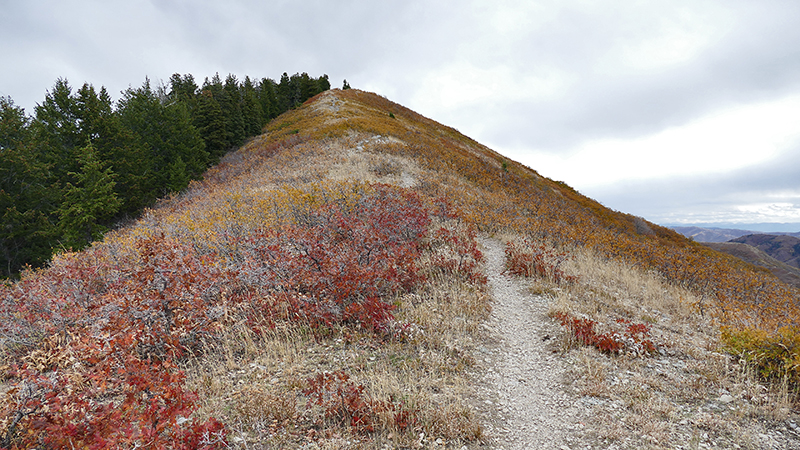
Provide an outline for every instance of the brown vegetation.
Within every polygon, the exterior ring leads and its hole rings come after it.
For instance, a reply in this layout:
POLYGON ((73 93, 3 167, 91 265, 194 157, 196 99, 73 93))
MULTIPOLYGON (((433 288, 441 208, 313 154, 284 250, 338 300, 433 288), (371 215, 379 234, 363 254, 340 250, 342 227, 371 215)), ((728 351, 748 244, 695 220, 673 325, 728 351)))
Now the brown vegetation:
POLYGON ((800 287, 800 268, 791 266, 774 258, 762 250, 754 246, 739 242, 723 242, 721 243, 705 243, 705 245, 717 251, 729 254, 738 258, 750 264, 768 269, 773 274, 782 281, 787 284, 796 287, 800 287))
MULTIPOLYGON (((59 255, 47 270, 25 274, 21 282, 3 287, 0 305, 4 389, 0 394, 0 437, 6 447, 114 444, 158 448, 222 447, 223 443, 242 448, 299 447, 312 443, 322 448, 459 446, 482 439, 481 424, 466 400, 472 394, 469 372, 489 305, 476 237, 479 232, 507 236, 512 272, 539 277, 539 291, 554 298, 553 314, 569 325, 585 324, 584 342, 607 342, 615 333, 634 342, 603 354, 584 349, 585 364, 575 370, 579 390, 589 396, 627 402, 626 410, 654 420, 649 436, 668 436, 669 424, 683 416, 665 398, 707 396, 720 385, 734 393, 733 374, 747 372, 794 387, 799 380, 800 334, 796 325, 798 292, 767 274, 639 218, 611 211, 559 182, 551 181, 471 140, 382 97, 355 90, 325 92, 268 124, 264 134, 229 155, 183 194, 165 201, 132 226, 112 233, 84 253, 59 255), (653 348, 687 356, 691 375, 679 380, 645 378, 623 388, 607 381, 611 365, 641 369, 653 348), (733 371, 718 346, 742 360, 733 371)), ((725 426, 691 415, 697 429, 725 426)), ((760 414, 757 406, 742 414, 760 414)))

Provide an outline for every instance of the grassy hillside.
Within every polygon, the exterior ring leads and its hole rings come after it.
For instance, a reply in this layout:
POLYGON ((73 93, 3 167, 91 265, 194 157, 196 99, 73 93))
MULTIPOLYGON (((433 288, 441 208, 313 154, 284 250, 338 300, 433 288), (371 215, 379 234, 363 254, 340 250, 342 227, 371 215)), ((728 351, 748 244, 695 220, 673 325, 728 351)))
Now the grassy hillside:
POLYGON ((721 252, 727 253, 737 257, 748 263, 768 269, 773 274, 787 284, 800 288, 800 269, 779 260, 773 257, 762 249, 745 243, 733 242, 705 243, 709 247, 721 252))
POLYGON ((333 119, 319 120, 318 116, 295 113, 313 138, 340 136, 353 131, 375 134, 398 141, 382 147, 383 152, 413 159, 426 172, 420 187, 425 194, 445 196, 462 211, 465 220, 488 232, 511 230, 568 251, 577 248, 588 248, 602 256, 622 261, 646 271, 655 271, 667 281, 687 288, 697 293, 700 298, 695 306, 699 313, 712 315, 719 320, 726 342, 733 351, 743 353, 757 364, 764 376, 781 377, 786 369, 797 380, 800 360, 800 337, 797 333, 799 296, 797 290, 786 285, 766 271, 756 270, 736 258, 713 251, 674 232, 636 217, 610 210, 561 183, 541 177, 532 169, 504 159, 496 153, 448 128, 440 126, 384 98, 354 90, 344 95, 345 105, 339 106, 340 100, 330 97, 315 103, 317 110, 335 111, 333 119), (357 116, 349 105, 360 105, 357 116), (390 113, 395 120, 385 120, 390 113))
MULTIPOLYGON (((616 317, 647 352, 645 323, 659 324, 655 308, 669 309, 687 321, 715 319, 728 350, 750 360, 763 377, 798 376, 797 291, 735 258, 720 254, 645 220, 608 209, 559 182, 551 181, 450 129, 377 95, 356 90, 325 92, 269 123, 263 134, 228 156, 180 195, 164 201, 135 224, 114 232, 82 253, 59 254, 45 270, 28 273, 0 293, 3 386, 0 392, 0 444, 10 448, 116 446, 156 448, 300 447, 309 443, 329 448, 433 445, 438 439, 452 447, 481 441, 483 431, 471 405, 471 370, 489 306, 477 233, 504 237, 510 271, 546 280, 541 291, 560 298, 555 315, 574 330, 581 314, 596 322, 616 317), (638 274, 628 285, 593 273, 592 264, 638 274)), ((600 331, 583 342, 614 354, 600 331)))
POLYGON ((796 268, 800 267, 800 238, 786 235, 777 235, 751 234, 749 235, 740 237, 732 241, 750 245, 759 249, 765 252, 774 258, 780 261, 796 268))

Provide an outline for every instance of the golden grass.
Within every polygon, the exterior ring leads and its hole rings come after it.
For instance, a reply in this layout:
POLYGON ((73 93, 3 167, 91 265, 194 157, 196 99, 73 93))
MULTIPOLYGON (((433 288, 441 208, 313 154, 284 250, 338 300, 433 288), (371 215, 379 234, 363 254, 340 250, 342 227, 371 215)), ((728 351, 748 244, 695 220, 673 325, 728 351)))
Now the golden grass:
POLYGON ((187 364, 188 386, 198 392, 202 401, 197 417, 214 416, 231 426, 233 443, 245 448, 297 448, 312 442, 320 448, 349 447, 379 448, 385 443, 392 448, 416 446, 424 432, 423 444, 439 442, 453 448, 482 438, 481 420, 468 405, 468 400, 475 395, 467 371, 474 365, 471 356, 475 345, 474 331, 488 313, 488 298, 480 288, 440 274, 433 278, 418 292, 398 298, 397 320, 413 324, 402 341, 375 342, 373 334, 345 328, 334 329, 325 337, 299 326, 287 325, 257 335, 246 327, 234 323, 227 327, 219 340, 209 343, 204 354, 198 355, 187 364), (348 427, 330 423, 319 429, 322 412, 306 406, 307 400, 301 392, 307 378, 322 371, 332 372, 345 369, 358 384, 363 384, 370 399, 399 401, 409 411, 417 411, 418 423, 404 430, 394 427, 388 412, 384 412, 375 433, 365 436, 355 433, 348 427))
MULTIPOLYGON (((518 242, 523 234, 570 250, 571 258, 562 266, 566 273, 580 278, 578 283, 566 285, 535 279, 531 288, 552 298, 551 312, 567 312, 607 323, 618 317, 653 325, 652 336, 662 352, 651 358, 613 357, 579 346, 564 333, 562 347, 573 368, 570 383, 579 396, 601 399, 593 429, 597 437, 609 442, 628 442, 647 448, 668 448, 686 438, 697 444, 740 441, 745 449, 758 428, 748 424, 756 419, 779 420, 790 414, 789 391, 759 383, 748 366, 721 354, 718 323, 697 308, 713 301, 694 291, 666 281, 657 272, 647 272, 586 246, 568 244, 565 238, 573 228, 592 226, 591 221, 565 225, 559 231, 536 219, 552 213, 547 208, 563 208, 577 193, 513 162, 502 165, 503 158, 485 147, 388 101, 374 103, 359 92, 330 92, 312 104, 319 116, 296 110, 271 126, 262 141, 251 142, 250 149, 291 136, 286 130, 297 126, 301 135, 324 140, 324 146, 311 146, 305 141, 278 154, 267 164, 282 168, 280 173, 263 169, 251 170, 258 185, 279 187, 302 180, 369 181, 407 186, 410 178, 416 189, 431 196, 446 195, 461 209, 465 217, 490 232, 500 232, 504 240, 518 242), (539 187, 554 199, 545 205, 537 194, 521 204, 519 194, 497 187, 496 175, 464 170, 440 148, 437 160, 423 150, 447 138, 447 150, 496 170, 507 170, 505 185, 511 190, 520 179, 539 187), (736 399, 731 408, 709 409, 722 390, 736 399), (387 112, 393 112, 396 120, 386 121, 387 112)), ((484 293, 455 280, 436 275, 422 291, 399 299, 398 319, 420 327, 409 342, 388 344, 377 349, 338 342, 344 337, 332 337, 333 344, 311 343, 308 337, 275 337, 259 346, 267 354, 266 348, 285 348, 271 360, 283 368, 271 392, 297 399, 299 381, 315 368, 348 367, 376 398, 403 398, 423 410, 425 439, 420 440, 419 433, 385 429, 372 442, 393 446, 432 443, 439 436, 449 443, 480 436, 480 421, 463 401, 470 395, 468 370, 479 335, 476 331, 490 304, 484 293), (287 339, 300 344, 287 347, 287 339), (315 345, 328 345, 311 352, 315 345), (319 354, 333 355, 320 360, 319 354)), ((668 242, 663 232, 634 217, 635 229, 668 242)), ((334 447, 347 438, 355 445, 356 436, 343 437, 339 431, 317 443, 334 447)), ((278 433, 280 445, 301 444, 278 433)), ((267 395, 267 403, 279 401, 267 395)), ((245 177, 242 185, 253 185, 245 177)))
MULTIPOLYGON (((413 189, 429 201, 445 196, 463 219, 434 223, 465 239, 470 225, 511 242, 536 241, 571 254, 560 268, 579 281, 571 284, 532 279, 530 288, 551 298, 551 314, 567 313, 610 325, 618 318, 651 325, 658 353, 644 357, 628 354, 610 356, 580 345, 565 332, 561 337, 561 350, 571 366, 566 382, 577 400, 596 412, 589 436, 604 444, 617 443, 630 448, 670 448, 686 442, 723 448, 736 442, 747 449, 765 424, 794 417, 790 384, 767 385, 758 381, 751 366, 721 353, 719 325, 703 308, 716 302, 679 270, 693 271, 692 263, 713 261, 710 273, 719 275, 718 284, 747 271, 709 253, 675 263, 672 272, 656 272, 664 248, 679 256, 692 254, 692 244, 639 219, 613 213, 558 182, 550 181, 454 131, 380 97, 353 90, 329 92, 270 123, 264 133, 227 157, 182 195, 168 199, 133 226, 108 235, 105 241, 94 246, 101 258, 134 266, 134 243, 160 232, 231 262, 239 254, 228 238, 247 229, 297 223, 306 209, 325 201, 355 202, 371 183, 386 183, 413 189)), ((217 417, 230 429, 229 445, 234 448, 456 448, 482 441, 482 420, 470 406, 474 383, 474 356, 482 341, 481 326, 492 304, 481 284, 433 267, 433 260, 450 250, 440 247, 430 249, 417 263, 428 280, 411 293, 387 299, 397 305, 395 315, 402 338, 381 340, 353 326, 335 326, 322 332, 297 324, 280 323, 258 334, 232 312, 218 336, 185 363, 188 386, 201 396, 197 418, 217 417), (392 411, 378 410, 374 433, 359 433, 329 417, 302 392, 314 374, 344 370, 370 400, 395 404, 417 418, 409 427, 398 427, 392 411)))
MULTIPOLYGON (((560 348, 570 367, 565 383, 578 401, 586 404, 594 411, 587 437, 596 442, 628 448, 670 449, 692 442, 695 448, 759 448, 758 436, 765 432, 765 424, 779 424, 797 415, 792 412, 792 402, 788 384, 764 384, 754 375, 752 366, 721 352, 719 329, 713 318, 700 316, 696 308, 698 297, 689 290, 666 283, 656 273, 646 273, 623 263, 598 256, 589 250, 575 249, 562 267, 566 273, 579 277, 576 283, 556 283, 541 278, 530 282, 532 291, 551 298, 550 315, 565 313, 595 320, 601 330, 609 330, 615 319, 622 318, 653 326, 650 334, 659 351, 650 357, 633 354, 609 355, 581 344, 565 329, 558 339, 560 348)), ((521 242, 518 235, 505 234, 503 240, 521 242)))

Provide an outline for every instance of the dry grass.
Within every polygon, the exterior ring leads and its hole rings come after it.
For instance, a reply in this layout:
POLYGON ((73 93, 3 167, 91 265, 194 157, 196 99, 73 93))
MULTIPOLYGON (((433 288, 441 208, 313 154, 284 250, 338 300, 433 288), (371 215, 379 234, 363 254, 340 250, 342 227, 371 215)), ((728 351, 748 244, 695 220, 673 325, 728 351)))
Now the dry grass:
MULTIPOLYGON (((565 330, 560 339, 560 348, 571 367, 564 382, 577 400, 592 411, 593 421, 586 438, 597 447, 636 448, 761 448, 769 438, 784 445, 797 438, 787 431, 786 424, 797 419, 786 384, 771 387, 757 381, 749 368, 719 350, 719 334, 713 321, 700 315, 693 306, 699 299, 687 290, 664 283, 656 275, 639 271, 620 262, 597 257, 590 252, 578 249, 571 252, 572 258, 561 267, 569 274, 578 276, 579 282, 570 284, 556 284, 547 280, 535 280, 531 285, 534 292, 551 297, 550 314, 566 313, 595 320, 600 328, 620 318, 652 325, 651 336, 659 350, 649 357, 630 354, 608 355, 580 344, 565 330)), ((516 240, 516 235, 505 235, 504 240, 516 240)))
POLYGON ((397 298, 396 321, 412 324, 404 333, 404 339, 376 340, 373 334, 342 327, 321 332, 295 325, 275 328, 259 335, 241 324, 233 323, 226 327, 222 338, 207 345, 205 354, 196 356, 187 366, 188 386, 198 392, 202 403, 198 416, 214 416, 228 425, 231 432, 229 441, 236 448, 299 448, 310 444, 316 448, 459 448, 466 444, 479 442, 482 437, 481 422, 467 402, 475 395, 467 372, 473 365, 476 330, 488 314, 489 300, 480 287, 448 274, 432 273, 427 282, 415 292, 397 298), (323 420, 323 412, 312 406, 302 391, 309 377, 323 371, 333 372, 345 370, 355 383, 363 385, 370 399, 401 404, 406 410, 415 412, 418 422, 404 430, 393 425, 392 412, 378 412, 378 422, 374 433, 356 433, 352 428, 323 420))
MULTIPOLYGON (((491 300, 481 286, 456 275, 432 269, 430 253, 418 261, 428 280, 412 293, 395 297, 397 322, 410 324, 398 338, 376 339, 375 335, 349 326, 313 330, 300 324, 281 324, 258 334, 234 318, 226 323, 220 335, 186 363, 187 386, 199 394, 198 418, 216 417, 230 429, 229 444, 234 448, 458 448, 478 445, 482 437, 481 418, 472 410, 474 356, 481 343, 480 323, 488 316, 491 300), (398 427, 389 410, 376 411, 375 432, 360 433, 327 417, 303 392, 311 375, 345 370, 370 400, 400 405, 417 419, 410 427, 398 427)), ((541 196, 521 201, 522 193, 509 193, 515 179, 524 179, 563 200, 573 194, 512 163, 499 177, 489 170, 501 168, 500 156, 408 111, 394 110, 395 119, 385 122, 388 111, 358 103, 351 98, 327 93, 314 106, 315 111, 291 111, 239 151, 225 158, 226 167, 210 171, 205 182, 150 213, 129 234, 131 238, 157 230, 187 239, 199 248, 224 254, 232 249, 216 247, 221 231, 232 232, 244 226, 267 227, 278 219, 279 201, 311 194, 302 190, 315 183, 350 180, 395 184, 434 196, 446 194, 454 199, 467 221, 484 225, 484 230, 527 230, 531 233, 550 224, 536 221, 547 213, 541 196), (476 161, 481 172, 470 173, 454 159, 423 159, 424 150, 431 157, 456 151, 464 161, 476 161), (303 128, 302 135, 290 133, 304 118, 320 130, 303 128), (273 154, 265 150, 286 138, 289 143, 273 154), (455 139, 444 151, 438 148, 444 138, 455 139), (369 131, 378 123, 383 137, 369 131), (509 184, 480 183, 483 178, 509 184)), ((574 284, 558 284, 545 280, 532 280, 532 290, 552 298, 551 313, 565 312, 608 324, 619 318, 653 325, 651 334, 660 351, 650 356, 622 355, 610 356, 580 345, 565 332, 559 346, 571 368, 564 382, 575 399, 593 413, 588 440, 597 447, 650 448, 755 448, 765 444, 763 438, 796 417, 787 384, 769 387, 757 381, 748 367, 720 353, 718 327, 694 307, 706 301, 687 290, 664 282, 657 276, 580 249, 571 249, 571 257, 561 269, 580 280, 574 284)), ((645 222, 636 221, 637 233, 654 233, 645 222)), ((463 223, 445 224, 463 236, 463 223)), ((518 243, 520 235, 509 233, 500 238, 518 243)), ((121 233, 117 244, 122 249, 131 245, 121 233)), ((561 215, 562 200, 553 203, 561 215)), ((0 375, 5 366, 0 353, 0 375)))
MULTIPOLYGON (((230 429, 229 443, 235 448, 456 448, 481 442, 482 423, 468 402, 475 395, 469 373, 480 323, 489 315, 489 299, 481 286, 454 274, 433 269, 431 255, 426 255, 417 263, 428 280, 414 292, 395 298, 397 324, 409 324, 399 339, 376 339, 375 335, 348 326, 316 331, 297 325, 286 325, 257 334, 244 324, 233 321, 226 325, 221 339, 212 342, 186 366, 188 387, 197 391, 201 400, 200 418, 215 416, 230 429), (365 433, 324 417, 324 412, 303 393, 309 378, 320 372, 346 371, 354 384, 363 386, 367 399, 400 405, 417 419, 412 425, 399 430, 393 416, 397 411, 376 411, 375 432, 365 433)), ((261 197, 274 195, 287 186, 301 188, 304 183, 327 182, 377 182, 412 188, 423 175, 413 161, 390 151, 404 143, 396 139, 349 131, 341 136, 326 139, 324 146, 297 147, 280 160, 268 163, 282 168, 279 172, 262 167, 225 182, 225 198, 235 198, 238 203, 228 208, 235 215, 243 203, 257 204, 261 197)), ((322 105, 341 114, 348 114, 347 104, 322 105)), ((434 224, 462 232, 460 223, 454 222, 434 224)), ((212 211, 225 209, 217 204, 206 203, 200 207, 212 211)), ((255 152, 260 142, 250 143, 255 152)))
POLYGON ((361 181, 384 183, 409 188, 415 185, 421 171, 414 161, 408 158, 392 154, 386 151, 387 147, 405 146, 403 142, 395 138, 375 136, 371 136, 364 133, 350 133, 347 138, 336 141, 332 146, 333 153, 339 155, 338 161, 331 165, 327 178, 334 180, 348 180, 357 179, 361 181))

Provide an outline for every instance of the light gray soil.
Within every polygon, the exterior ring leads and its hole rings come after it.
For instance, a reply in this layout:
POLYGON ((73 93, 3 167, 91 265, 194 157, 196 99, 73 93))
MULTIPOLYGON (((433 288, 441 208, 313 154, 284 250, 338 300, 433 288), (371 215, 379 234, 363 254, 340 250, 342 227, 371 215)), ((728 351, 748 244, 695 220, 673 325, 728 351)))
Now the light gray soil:
POLYGON ((553 337, 558 334, 558 327, 547 315, 547 301, 545 297, 533 295, 524 285, 524 281, 505 274, 505 256, 502 243, 495 239, 483 238, 481 242, 486 260, 490 292, 493 298, 493 310, 486 327, 492 344, 479 350, 486 376, 480 391, 483 404, 480 408, 488 420, 484 427, 494 449, 574 449, 584 447, 578 444, 586 412, 575 405, 563 388, 565 366, 558 354, 554 353, 553 337))
POLYGON ((574 354, 563 355, 557 342, 562 328, 547 316, 548 302, 546 297, 532 294, 523 278, 510 276, 505 273, 505 255, 502 241, 483 236, 480 240, 486 259, 486 271, 493 309, 485 328, 487 343, 476 351, 481 377, 476 408, 483 418, 488 447, 495 449, 555 449, 559 450, 664 448, 687 449, 800 449, 800 427, 795 413, 777 420, 742 419, 740 410, 757 412, 751 402, 766 402, 766 389, 746 388, 727 379, 715 379, 702 399, 692 398, 672 399, 660 380, 671 380, 685 384, 687 378, 701 379, 694 368, 702 368, 701 360, 720 354, 696 346, 695 357, 676 347, 665 346, 665 352, 640 360, 628 360, 624 368, 617 368, 613 358, 608 359, 605 368, 609 386, 622 387, 653 380, 649 393, 654 403, 670 413, 656 424, 664 429, 657 439, 651 438, 635 419, 640 412, 625 407, 623 394, 598 397, 583 396, 572 386, 565 384, 574 379, 575 361, 574 354), (597 417, 608 430, 617 425, 619 434, 611 439, 598 437, 597 417), (568 364, 573 373, 567 375, 568 364))

